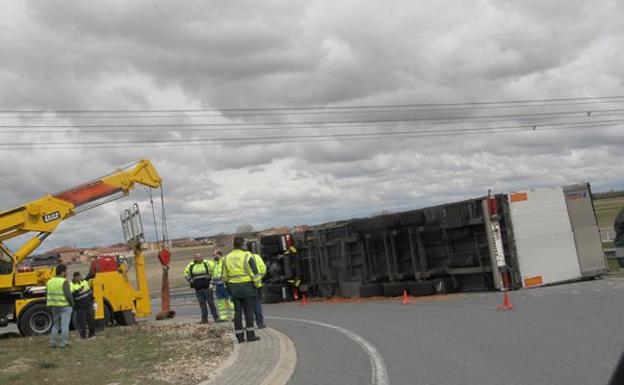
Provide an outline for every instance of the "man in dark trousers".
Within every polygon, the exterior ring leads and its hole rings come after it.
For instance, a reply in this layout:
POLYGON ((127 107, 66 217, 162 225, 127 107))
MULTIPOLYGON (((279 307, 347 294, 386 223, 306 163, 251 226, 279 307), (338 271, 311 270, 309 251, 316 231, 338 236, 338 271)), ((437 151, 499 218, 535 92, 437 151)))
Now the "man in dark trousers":
POLYGON ((94 316, 94 299, 92 289, 90 283, 85 279, 83 279, 80 272, 74 272, 71 287, 74 300, 74 311, 76 315, 77 326, 81 339, 95 339, 96 328, 94 316))
POLYGON ((233 300, 235 309, 234 322, 235 332, 238 343, 257 341, 259 337, 255 335, 254 322, 254 314, 255 300, 257 293, 257 289, 261 284, 261 276, 259 272, 254 259, 251 254, 243 249, 244 239, 240 237, 235 237, 233 241, 234 250, 224 257, 223 266, 223 279, 227 286, 233 300), (245 328, 243 328, 242 318, 243 312, 245 316, 245 328))
POLYGON ((214 274, 214 261, 210 260, 204 260, 201 254, 194 254, 194 260, 187 265, 184 272, 186 279, 194 290, 201 309, 201 323, 208 323, 208 307, 215 322, 227 322, 220 320, 217 309, 216 309, 212 292, 210 288, 211 278, 214 274))

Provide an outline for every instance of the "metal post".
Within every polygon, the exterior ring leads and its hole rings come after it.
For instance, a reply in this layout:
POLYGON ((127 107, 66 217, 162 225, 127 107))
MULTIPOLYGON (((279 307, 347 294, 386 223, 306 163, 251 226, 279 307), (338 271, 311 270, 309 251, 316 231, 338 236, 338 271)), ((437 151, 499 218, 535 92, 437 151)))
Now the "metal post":
POLYGON ((488 241, 488 246, 490 258, 490 262, 492 269, 493 284, 496 290, 501 290, 502 286, 503 288, 501 275, 499 271, 496 254, 496 247, 493 236, 492 223, 489 210, 489 205, 486 197, 482 202, 482 208, 483 212, 484 224, 488 241))
POLYGON ((412 267, 414 278, 416 280, 421 280, 422 278, 422 274, 418 272, 415 253, 414 252, 414 248, 412 236, 412 229, 413 228, 409 227, 407 229, 410 252, 410 256, 412 267))
POLYGON ((386 233, 385 230, 382 234, 384 247, 384 254, 387 267, 387 269, 388 277, 389 281, 394 282, 394 278, 393 278, 391 266, 386 237, 386 233))

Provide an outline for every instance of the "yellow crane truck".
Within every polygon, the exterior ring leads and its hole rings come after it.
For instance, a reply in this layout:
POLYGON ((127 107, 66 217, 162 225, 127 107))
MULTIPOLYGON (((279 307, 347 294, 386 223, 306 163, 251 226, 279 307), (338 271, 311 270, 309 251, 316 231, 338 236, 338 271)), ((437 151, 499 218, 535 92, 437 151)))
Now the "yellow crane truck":
MULTIPOLYGON (((31 271, 19 271, 18 266, 27 257, 57 228, 62 221, 76 214, 125 196, 138 184, 153 188, 161 187, 161 178, 149 159, 140 161, 103 177, 79 186, 54 194, 48 194, 38 199, 7 211, 0 212, 0 327, 5 327, 11 322, 16 323, 21 335, 36 335, 49 333, 52 321, 51 314, 45 303, 45 284, 54 274, 53 267, 38 268, 31 271), (27 239, 12 252, 5 242, 11 239, 15 242, 22 239, 27 239)), ((134 265, 136 276, 137 290, 133 287, 128 276, 128 263, 114 264, 113 268, 105 263, 100 264, 109 268, 98 270, 97 264, 91 281, 97 306, 96 317, 100 324, 108 324, 114 318, 121 324, 133 323, 135 315, 141 317, 150 315, 151 307, 145 272, 145 262, 143 252, 139 244, 134 244, 134 265)))

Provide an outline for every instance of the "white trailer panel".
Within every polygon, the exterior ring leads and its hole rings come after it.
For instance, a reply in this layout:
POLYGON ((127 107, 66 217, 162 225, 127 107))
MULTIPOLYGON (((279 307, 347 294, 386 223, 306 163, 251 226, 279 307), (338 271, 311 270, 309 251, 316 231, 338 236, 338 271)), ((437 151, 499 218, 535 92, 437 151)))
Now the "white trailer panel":
POLYGON ((565 194, 568 211, 575 239, 581 274, 585 277, 592 277, 608 273, 608 269, 606 259, 602 247, 602 243, 593 205, 591 195, 590 187, 588 183, 577 184, 564 186, 563 190, 565 194))
POLYGON ((516 244, 519 268, 523 287, 532 287, 578 279, 581 275, 572 228, 566 204, 565 196, 561 187, 531 190, 508 194, 511 208, 511 217, 516 244))

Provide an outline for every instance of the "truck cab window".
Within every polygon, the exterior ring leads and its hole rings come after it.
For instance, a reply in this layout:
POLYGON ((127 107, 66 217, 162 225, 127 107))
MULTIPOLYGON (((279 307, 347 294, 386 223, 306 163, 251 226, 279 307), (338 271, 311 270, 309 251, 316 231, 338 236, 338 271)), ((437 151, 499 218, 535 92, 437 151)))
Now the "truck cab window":
POLYGON ((0 274, 8 274, 12 272, 13 268, 13 261, 12 259, 4 249, 0 247, 0 274))

